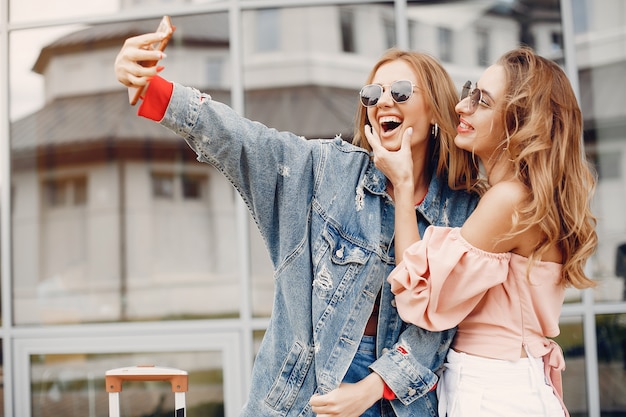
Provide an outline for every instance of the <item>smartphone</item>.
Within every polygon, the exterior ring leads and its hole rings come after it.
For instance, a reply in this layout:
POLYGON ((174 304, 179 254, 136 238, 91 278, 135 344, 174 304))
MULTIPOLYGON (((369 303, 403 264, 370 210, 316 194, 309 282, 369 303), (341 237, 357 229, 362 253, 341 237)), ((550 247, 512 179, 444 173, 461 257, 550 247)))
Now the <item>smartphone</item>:
MULTIPOLYGON (((163 16, 162 20, 161 20, 157 29, 157 32, 167 34, 162 40, 151 45, 152 50, 156 50, 163 51, 167 45, 169 40, 174 32, 175 28, 172 24, 169 16, 163 16)), ((135 105, 143 94, 147 86, 142 87, 144 88, 140 88, 128 87, 129 98, 130 105, 135 105)), ((144 61, 139 63, 146 67, 150 67, 156 65, 158 61, 144 61)))

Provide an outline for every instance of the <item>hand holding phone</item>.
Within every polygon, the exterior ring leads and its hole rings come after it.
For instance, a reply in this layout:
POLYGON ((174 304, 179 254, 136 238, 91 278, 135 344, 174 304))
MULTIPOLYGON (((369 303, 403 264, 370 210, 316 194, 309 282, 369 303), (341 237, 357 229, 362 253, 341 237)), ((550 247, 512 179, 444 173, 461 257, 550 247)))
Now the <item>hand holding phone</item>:
MULTIPOLYGON (((151 45, 151 49, 160 51, 164 50, 176 27, 172 25, 171 20, 169 16, 163 16, 162 20, 161 20, 156 32, 165 34, 165 36, 162 40, 151 45)), ((129 101, 131 105, 135 105, 144 93, 147 85, 141 88, 130 87, 128 88, 129 96, 129 101)), ((148 61, 138 62, 145 67, 150 67, 156 65, 158 61, 148 61)))

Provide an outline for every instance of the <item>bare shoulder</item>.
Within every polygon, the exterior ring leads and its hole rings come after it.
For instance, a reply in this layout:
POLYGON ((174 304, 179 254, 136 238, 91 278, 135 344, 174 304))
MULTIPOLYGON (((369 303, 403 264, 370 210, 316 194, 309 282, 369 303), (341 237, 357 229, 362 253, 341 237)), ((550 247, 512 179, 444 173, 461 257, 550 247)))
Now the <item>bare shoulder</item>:
POLYGON ((507 208, 514 209, 527 201, 531 192, 525 185, 518 181, 503 181, 494 185, 484 194, 479 203, 483 203, 497 209, 503 209, 507 208))
POLYGON ((463 226, 462 233, 465 239, 478 248, 491 252, 509 252, 518 246, 516 240, 504 238, 512 230, 516 209, 526 202, 530 192, 522 183, 515 181, 503 181, 494 185, 482 196, 476 209, 463 226))

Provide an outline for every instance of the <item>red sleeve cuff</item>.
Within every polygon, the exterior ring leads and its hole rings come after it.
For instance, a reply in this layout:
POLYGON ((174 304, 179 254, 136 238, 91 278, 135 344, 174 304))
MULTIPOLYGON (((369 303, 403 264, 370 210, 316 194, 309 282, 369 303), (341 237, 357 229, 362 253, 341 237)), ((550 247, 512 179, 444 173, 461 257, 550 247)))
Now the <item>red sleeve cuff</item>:
POLYGON ((388 400, 392 400, 396 399, 396 395, 395 394, 386 383, 384 383, 383 396, 384 399, 388 400))
POLYGON ((172 95, 173 88, 173 84, 159 76, 154 76, 147 87, 143 99, 137 113, 138 115, 158 122, 158 121, 162 120, 172 95))

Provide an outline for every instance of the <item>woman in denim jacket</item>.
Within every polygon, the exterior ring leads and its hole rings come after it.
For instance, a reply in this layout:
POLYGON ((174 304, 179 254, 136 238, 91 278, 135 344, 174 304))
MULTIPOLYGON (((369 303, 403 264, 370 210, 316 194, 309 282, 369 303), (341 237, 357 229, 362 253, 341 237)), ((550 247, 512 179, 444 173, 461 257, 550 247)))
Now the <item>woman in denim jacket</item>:
POLYGON ((469 158, 455 148, 452 140, 457 121, 454 107, 458 100, 456 90, 448 74, 437 61, 423 54, 391 50, 375 65, 361 94, 353 145, 341 139, 309 140, 288 132, 280 132, 244 118, 207 94, 161 79, 156 67, 143 68, 138 62, 159 59, 163 56, 147 47, 161 38, 159 34, 145 34, 127 40, 115 61, 117 80, 130 88, 148 85, 138 114, 156 121, 184 138, 201 161, 214 165, 235 186, 255 220, 267 246, 275 272, 275 294, 271 319, 254 364, 251 389, 241 416, 310 416, 314 415, 437 416, 437 400, 434 388, 454 331, 429 332, 400 321, 386 277, 394 267, 394 215, 393 184, 375 167, 365 135, 366 127, 377 131, 388 150, 398 150, 402 141, 410 142, 414 158, 416 214, 421 232, 429 225, 461 226, 477 203, 477 196, 469 191, 478 173, 469 158))

